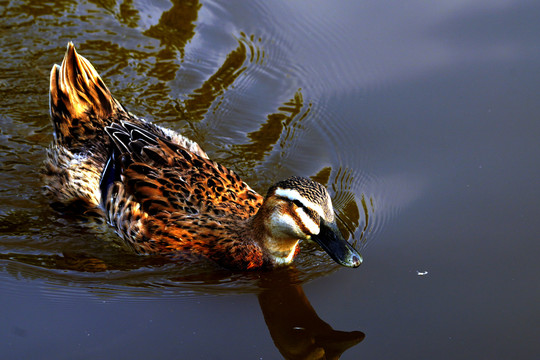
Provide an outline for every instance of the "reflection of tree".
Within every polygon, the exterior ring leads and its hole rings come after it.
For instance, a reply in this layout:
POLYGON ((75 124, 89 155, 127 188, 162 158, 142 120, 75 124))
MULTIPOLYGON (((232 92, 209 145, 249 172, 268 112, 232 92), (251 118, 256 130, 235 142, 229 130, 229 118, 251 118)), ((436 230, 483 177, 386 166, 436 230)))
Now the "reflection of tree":
POLYGON ((133 0, 127 0, 122 2, 119 6, 119 17, 118 15, 119 20, 127 26, 133 28, 137 28, 140 17, 138 10, 133 7, 133 0))
POLYGON ((260 164, 272 151, 280 138, 285 137, 284 141, 294 139, 294 128, 291 124, 294 122, 296 126, 309 115, 310 107, 306 110, 304 108, 304 103, 302 94, 300 88, 292 98, 279 107, 277 112, 268 115, 265 123, 261 125, 259 129, 247 134, 248 142, 244 144, 236 144, 232 145, 231 152, 226 161, 230 162, 242 160, 244 168, 251 169, 260 164))
POLYGON ((195 34, 195 22, 197 19, 198 11, 201 6, 197 1, 192 1, 172 0, 173 5, 171 9, 162 13, 158 24, 151 27, 143 33, 146 36, 160 40, 160 44, 165 48, 169 50, 175 50, 180 51, 183 59, 185 45, 195 34))
POLYGON ((216 72, 204 82, 202 86, 194 91, 184 103, 177 109, 183 113, 188 114, 190 121, 198 121, 202 120, 204 116, 215 100, 219 95, 223 94, 225 90, 231 86, 236 79, 245 69, 243 65, 246 59, 246 46, 240 41, 239 46, 228 54, 224 62, 216 72))
POLYGON ((53 6, 48 6, 42 2, 33 1, 23 2, 9 2, 9 6, 3 6, 3 15, 6 19, 13 18, 15 14, 26 14, 31 16, 34 18, 38 18, 44 16, 51 16, 55 18, 60 18, 63 14, 72 12, 76 5, 72 0, 58 0, 54 2, 53 6))
POLYGON ((176 74, 180 67, 180 61, 184 56, 184 48, 186 44, 195 34, 195 22, 201 5, 196 1, 190 1, 172 0, 173 7, 167 11, 163 12, 158 23, 144 32, 143 35, 159 40, 162 47, 155 55, 156 61, 153 68, 147 72, 162 82, 175 80, 176 74))

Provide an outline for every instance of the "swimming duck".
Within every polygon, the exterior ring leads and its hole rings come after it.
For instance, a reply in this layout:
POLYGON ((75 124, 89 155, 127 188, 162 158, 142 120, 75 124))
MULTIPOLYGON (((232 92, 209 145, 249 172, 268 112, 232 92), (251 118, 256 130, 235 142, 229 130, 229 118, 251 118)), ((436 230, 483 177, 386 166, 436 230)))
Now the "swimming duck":
POLYGON ((338 263, 348 267, 358 267, 362 261, 361 255, 342 237, 336 225, 331 199, 325 187, 307 178, 294 177, 281 181, 270 187, 265 197, 255 192, 232 171, 211 160, 198 144, 177 133, 141 119, 128 112, 113 96, 91 63, 76 52, 74 45, 70 42, 61 65, 53 65, 50 77, 50 112, 54 130, 54 140, 47 153, 43 174, 47 194, 65 209, 80 209, 101 214, 130 248, 139 254, 160 254, 174 256, 183 253, 209 259, 226 268, 243 270, 271 268, 291 263, 299 250, 299 240, 313 240, 338 263))

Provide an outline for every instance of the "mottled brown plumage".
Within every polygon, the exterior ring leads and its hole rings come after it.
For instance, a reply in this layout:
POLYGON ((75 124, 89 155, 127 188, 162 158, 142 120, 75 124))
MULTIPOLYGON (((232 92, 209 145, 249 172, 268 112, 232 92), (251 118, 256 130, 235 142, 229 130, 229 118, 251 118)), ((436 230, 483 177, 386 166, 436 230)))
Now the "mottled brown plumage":
POLYGON ((56 135, 43 171, 48 195, 65 208, 77 208, 103 215, 129 247, 141 254, 191 255, 210 259, 227 268, 242 269, 266 268, 290 263, 298 251, 298 241, 304 239, 316 240, 339 264, 355 267, 361 263, 361 257, 341 236, 335 224, 330 197, 323 186, 308 179, 294 177, 272 186, 265 198, 255 192, 232 171, 211 160, 198 144, 172 131, 147 122, 127 112, 112 95, 91 64, 77 53, 70 42, 61 66, 54 65, 51 74, 50 105, 56 135))

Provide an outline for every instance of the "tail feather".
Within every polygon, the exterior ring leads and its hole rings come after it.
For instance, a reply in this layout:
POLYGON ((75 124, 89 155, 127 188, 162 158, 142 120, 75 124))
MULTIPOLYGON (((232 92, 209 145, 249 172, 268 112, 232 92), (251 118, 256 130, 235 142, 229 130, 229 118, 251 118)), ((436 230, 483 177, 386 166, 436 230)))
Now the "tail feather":
POLYGON ((45 184, 45 193, 65 208, 77 207, 84 211, 98 212, 102 197, 102 193, 106 194, 111 184, 120 179, 120 167, 117 163, 123 160, 119 150, 124 150, 129 153, 134 150, 140 153, 143 145, 150 144, 157 145, 158 138, 176 145, 207 159, 208 157, 198 144, 175 132, 144 121, 127 112, 113 96, 91 63, 76 52, 74 45, 70 42, 61 65, 54 65, 51 71, 50 82, 50 112, 55 131, 55 137, 42 170, 42 174, 45 184), (132 147, 119 148, 125 143, 132 147), (128 140, 134 137, 134 141, 128 140))
POLYGON ((105 126, 109 125, 116 114, 124 108, 114 99, 111 93, 91 63, 76 52, 74 45, 70 42, 67 46, 67 50, 61 65, 54 65, 51 71, 50 82, 50 106, 51 116, 55 129, 55 136, 57 143, 76 150, 93 139, 104 131, 105 126))

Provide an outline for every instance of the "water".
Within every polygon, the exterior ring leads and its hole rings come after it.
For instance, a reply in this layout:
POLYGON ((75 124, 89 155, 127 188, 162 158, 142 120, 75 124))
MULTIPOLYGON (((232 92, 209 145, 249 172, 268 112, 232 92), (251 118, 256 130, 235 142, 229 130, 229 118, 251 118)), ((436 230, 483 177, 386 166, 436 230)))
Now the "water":
POLYGON ((252 2, 235 1, 171 2, 111 1, 1 2, 0 51, 0 283, 1 289, 0 352, 5 359, 36 358, 63 359, 114 358, 316 358, 325 352, 329 358, 344 351, 342 359, 478 359, 534 359, 538 357, 539 233, 535 218, 539 211, 540 61, 538 5, 528 1, 487 1, 420 3, 294 1, 252 2), (161 259, 127 254, 116 244, 116 235, 105 225, 55 213, 41 194, 42 184, 36 172, 53 135, 48 113, 48 77, 52 65, 61 61, 67 42, 73 40, 79 52, 93 63, 115 96, 133 113, 184 133, 201 144, 211 157, 234 169, 260 193, 275 181, 294 174, 313 177, 328 186, 341 221, 340 228, 363 254, 365 263, 357 270, 340 269, 314 246, 305 245, 295 267, 272 273, 243 274, 210 270, 208 266, 164 263, 161 259))

